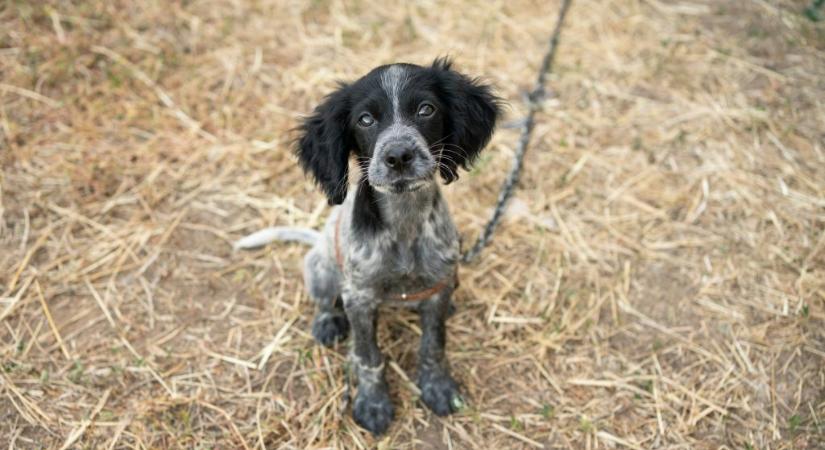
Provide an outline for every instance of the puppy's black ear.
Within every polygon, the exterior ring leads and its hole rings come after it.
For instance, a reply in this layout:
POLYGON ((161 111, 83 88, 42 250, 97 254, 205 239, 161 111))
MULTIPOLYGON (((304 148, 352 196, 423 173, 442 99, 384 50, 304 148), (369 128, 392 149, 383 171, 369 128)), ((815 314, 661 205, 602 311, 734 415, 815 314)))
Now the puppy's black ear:
POLYGON ((296 152, 300 162, 305 171, 311 174, 326 194, 330 205, 341 204, 346 196, 348 184, 348 157, 353 144, 351 135, 348 129, 348 118, 350 105, 348 85, 341 84, 338 90, 328 95, 320 105, 316 108, 311 116, 305 119, 299 129, 301 133, 296 152))
POLYGON ((446 58, 439 58, 434 61, 432 68, 437 74, 439 95, 447 110, 444 113, 446 144, 443 148, 440 169, 441 175, 448 184, 458 178, 458 165, 468 170, 480 152, 489 141, 494 129, 496 121, 501 113, 501 100, 493 94, 490 86, 477 79, 472 79, 452 69, 452 62, 446 58))

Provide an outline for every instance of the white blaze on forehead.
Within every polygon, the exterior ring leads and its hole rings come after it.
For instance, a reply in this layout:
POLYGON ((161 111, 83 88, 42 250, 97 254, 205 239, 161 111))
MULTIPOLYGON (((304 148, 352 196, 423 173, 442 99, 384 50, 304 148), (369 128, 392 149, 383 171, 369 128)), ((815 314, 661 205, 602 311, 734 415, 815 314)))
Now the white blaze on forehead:
POLYGON ((375 156, 368 170, 371 176, 378 176, 379 171, 385 170, 383 163, 377 163, 373 161, 383 161, 383 156, 390 146, 388 144, 404 138, 411 139, 418 150, 419 155, 424 159, 429 159, 426 141, 419 130, 413 124, 405 123, 400 110, 400 96, 408 81, 407 69, 401 65, 391 65, 380 74, 380 85, 386 94, 392 106, 393 112, 392 122, 378 135, 375 145, 375 156))
POLYGON ((380 79, 381 86, 390 100, 393 110, 393 121, 378 137, 375 148, 382 151, 387 141, 406 135, 412 137, 422 148, 426 148, 425 141, 417 129, 404 123, 400 113, 400 95, 406 84, 407 80, 407 73, 405 68, 400 65, 392 65, 382 72, 380 79))
POLYGON ((399 103, 400 94, 406 82, 406 71, 404 67, 399 65, 392 65, 381 74, 381 85, 390 100, 392 104, 393 110, 394 121, 398 122, 400 120, 399 103))

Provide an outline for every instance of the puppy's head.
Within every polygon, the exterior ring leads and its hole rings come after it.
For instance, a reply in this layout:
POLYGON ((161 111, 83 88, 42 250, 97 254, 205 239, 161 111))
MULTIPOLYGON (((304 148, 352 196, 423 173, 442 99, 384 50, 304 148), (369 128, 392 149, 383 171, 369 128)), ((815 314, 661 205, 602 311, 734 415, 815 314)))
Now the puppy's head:
POLYGON ((379 192, 400 193, 418 189, 430 182, 437 172, 448 183, 458 178, 458 167, 468 168, 489 140, 500 112, 499 101, 492 93, 490 87, 455 71, 448 59, 437 59, 430 67, 424 67, 408 64, 396 64, 378 67, 352 84, 341 84, 339 89, 328 96, 302 124, 297 153, 302 166, 313 175, 328 197, 330 204, 341 204, 346 196, 348 181, 348 160, 350 153, 354 153, 367 183, 379 192))

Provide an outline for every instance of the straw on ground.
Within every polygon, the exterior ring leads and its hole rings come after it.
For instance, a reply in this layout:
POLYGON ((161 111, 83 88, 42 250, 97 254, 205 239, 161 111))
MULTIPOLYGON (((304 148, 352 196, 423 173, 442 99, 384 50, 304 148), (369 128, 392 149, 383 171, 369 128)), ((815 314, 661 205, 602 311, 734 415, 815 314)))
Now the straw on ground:
POLYGON ((308 332, 311 312, 299 275, 304 246, 279 244, 251 253, 233 253, 230 243, 251 231, 274 225, 319 227, 328 211, 323 197, 302 174, 290 152, 294 125, 341 79, 354 79, 376 65, 401 60, 424 64, 439 55, 453 55, 460 70, 487 78, 510 104, 508 115, 476 169, 444 189, 466 242, 472 242, 486 221, 515 148, 524 105, 560 3, 556 1, 473 2, 258 1, 140 2, 90 0, 82 2, 7 2, 0 10, 0 443, 13 448, 311 448, 816 449, 825 446, 825 69, 825 26, 804 17, 805 1, 661 0, 576 0, 569 14, 518 191, 491 245, 477 262, 462 268, 456 314, 449 320, 449 353, 467 393, 464 411, 444 420, 422 408, 413 385, 419 328, 413 312, 387 310, 378 337, 388 357, 397 418, 388 435, 378 442, 354 425, 345 408, 345 347, 329 350, 314 345, 308 332))

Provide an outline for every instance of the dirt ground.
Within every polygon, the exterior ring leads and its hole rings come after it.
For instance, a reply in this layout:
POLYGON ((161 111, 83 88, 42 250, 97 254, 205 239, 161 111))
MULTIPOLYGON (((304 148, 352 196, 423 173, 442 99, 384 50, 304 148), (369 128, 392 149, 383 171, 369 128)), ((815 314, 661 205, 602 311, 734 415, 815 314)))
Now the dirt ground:
POLYGON ((525 103, 559 8, 559 0, 416 2, 342 0, 60 1, 8 1, 0 8, 0 448, 73 448, 694 449, 825 449, 825 22, 813 23, 801 13, 810 2, 799 0, 574 0, 517 194, 500 229, 477 263, 462 267, 456 314, 449 321, 448 354, 469 401, 464 411, 445 419, 434 416, 416 399, 415 358, 420 332, 415 314, 387 308, 380 323, 380 343, 387 356, 397 419, 386 436, 376 440, 354 425, 345 403, 345 344, 329 351, 314 344, 308 330, 313 310, 300 280, 302 245, 272 245, 258 251, 234 253, 231 241, 264 226, 280 224, 320 227, 328 211, 324 197, 300 171, 291 152, 292 128, 340 80, 354 79, 376 65, 399 60, 423 64, 450 54, 461 71, 486 79, 509 104, 505 119, 475 169, 444 189, 466 243, 482 229, 514 152, 525 103))

